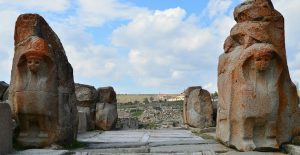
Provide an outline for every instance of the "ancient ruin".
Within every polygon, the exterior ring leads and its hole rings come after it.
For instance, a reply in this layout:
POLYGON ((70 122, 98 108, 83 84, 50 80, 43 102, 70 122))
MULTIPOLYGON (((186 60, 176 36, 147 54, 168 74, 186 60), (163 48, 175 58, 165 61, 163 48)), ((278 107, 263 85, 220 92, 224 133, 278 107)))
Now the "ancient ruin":
POLYGON ((53 143, 66 144, 73 142, 76 138, 78 121, 77 115, 75 89, 73 77, 73 71, 72 67, 68 61, 65 51, 58 37, 43 18, 36 14, 23 14, 18 17, 15 28, 15 48, 9 93, 9 102, 12 109, 13 115, 19 126, 19 131, 16 140, 20 145, 34 147, 42 147, 47 146, 53 143))
POLYGON ((95 116, 97 97, 97 92, 95 88, 95 87, 87 85, 81 84, 75 84, 75 91, 78 102, 77 107, 79 115, 79 120, 78 131, 81 132, 82 132, 95 129, 95 116))
POLYGON ((199 86, 194 86, 196 87, 189 87, 189 88, 185 90, 184 95, 185 93, 185 97, 183 109, 183 118, 184 124, 186 124, 190 126, 198 128, 202 128, 211 127, 213 124, 213 108, 210 93, 206 90, 199 86))
POLYGON ((96 119, 95 124, 96 122, 96 127, 104 130, 108 130, 112 129, 115 125, 117 121, 118 117, 117 108, 117 104, 116 93, 113 88, 114 87, 102 87, 97 89, 99 100, 99 101, 96 106, 96 119))
POLYGON ((285 48, 284 27, 284 19, 282 15, 274 9, 271 0, 247 0, 235 8, 234 13, 234 18, 237 23, 231 30, 230 35, 226 40, 224 44, 224 53, 219 57, 218 76, 218 90, 219 94, 216 136, 220 141, 229 146, 233 146, 242 151, 258 150, 268 148, 277 148, 282 144, 286 142, 290 142, 292 138, 297 133, 296 122, 297 118, 298 98, 295 85, 292 82, 289 75, 285 48))

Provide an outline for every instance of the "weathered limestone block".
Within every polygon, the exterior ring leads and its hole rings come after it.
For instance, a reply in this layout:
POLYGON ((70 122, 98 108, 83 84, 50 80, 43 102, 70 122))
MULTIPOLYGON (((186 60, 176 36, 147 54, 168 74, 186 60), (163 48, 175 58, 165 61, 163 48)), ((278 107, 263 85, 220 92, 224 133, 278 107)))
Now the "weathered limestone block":
POLYGON ((86 127, 85 131, 89 130, 93 130, 95 127, 95 119, 96 103, 98 98, 96 89, 92 86, 80 84, 75 84, 75 91, 78 102, 77 107, 78 111, 86 114, 80 114, 79 117, 79 123, 80 125, 78 129, 81 131, 83 131, 82 127, 85 126, 86 127), (85 118, 80 118, 81 116, 85 118), (83 124, 83 123, 87 123, 84 125, 83 124))
POLYGON ((68 60, 63 47, 58 37, 43 18, 36 14, 23 14, 18 17, 15 28, 15 50, 11 75, 11 79, 9 91, 9 102, 11 106, 14 118, 19 125, 19 132, 16 140, 20 145, 34 147, 41 147, 48 146, 54 143, 63 144, 71 143, 76 138, 77 134, 78 118, 77 114, 75 89, 73 77, 73 70, 68 60))
POLYGON ((184 123, 189 125, 190 126, 198 128, 202 128, 211 127, 213 124, 213 107, 210 94, 207 90, 202 89, 199 85, 195 87, 190 87, 184 92, 185 94, 185 98, 184 102, 183 113, 184 123))
POLYGON ((115 127, 118 118, 117 107, 117 103, 116 94, 113 88, 111 87, 104 87, 98 89, 99 101, 96 106, 96 127, 97 127, 104 130, 109 130, 115 127))
POLYGON ((282 15, 274 9, 271 0, 248 0, 235 8, 234 17, 237 23, 232 29, 229 36, 224 43, 224 53, 219 57, 218 76, 218 94, 219 92, 216 137, 225 144, 229 146, 233 146, 242 151, 248 151, 256 149, 277 148, 282 144, 286 142, 290 142, 293 136, 299 133, 299 129, 296 120, 299 120, 297 108, 298 108, 298 99, 296 89, 290 78, 288 69, 285 49, 284 32, 284 19, 282 15))
POLYGON ((102 87, 97 89, 99 101, 97 102, 104 103, 117 103, 116 93, 113 88, 114 87, 102 87))
POLYGON ((12 115, 10 107, 7 103, 1 102, 0 103, 0 154, 7 154, 11 152, 13 148, 12 146, 13 136, 13 130, 12 115))
POLYGON ((0 101, 3 101, 4 99, 5 94, 8 89, 9 85, 5 82, 4 81, 0 81, 0 101))

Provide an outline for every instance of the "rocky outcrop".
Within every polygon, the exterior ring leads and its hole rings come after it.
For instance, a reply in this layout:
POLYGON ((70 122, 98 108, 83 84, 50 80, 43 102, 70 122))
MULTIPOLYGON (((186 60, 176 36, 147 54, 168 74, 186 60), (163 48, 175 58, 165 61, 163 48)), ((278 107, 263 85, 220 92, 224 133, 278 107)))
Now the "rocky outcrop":
POLYGON ((274 9, 271 0, 247 0, 235 8, 234 13, 234 17, 237 23, 231 30, 230 35, 226 40, 224 44, 224 53, 219 57, 218 76, 218 91, 219 95, 218 102, 218 110, 216 135, 218 139, 228 146, 233 146, 242 151, 248 151, 256 149, 277 148, 282 144, 286 142, 290 142, 292 137, 298 132, 296 120, 299 120, 297 109, 299 103, 295 85, 291 81, 289 74, 287 63, 285 47, 284 30, 284 19, 282 15, 274 9))
POLYGON ((19 144, 28 147, 41 147, 48 146, 54 143, 63 144, 72 143, 76 138, 78 121, 76 105, 75 87, 73 77, 73 71, 72 67, 68 61, 65 51, 58 37, 43 18, 36 14, 24 14, 19 16, 16 22, 14 40, 15 38, 15 51, 13 61, 9 94, 9 102, 11 106, 14 117, 19 125, 19 132, 16 139, 19 144))
POLYGON ((81 84, 75 84, 75 92, 78 102, 77 107, 79 114, 79 122, 78 131, 81 132, 82 132, 95 129, 95 121, 96 103, 98 98, 97 94, 97 90, 93 86, 81 84))
POLYGON ((186 124, 190 126, 198 128, 202 128, 211 127, 213 124, 213 107, 210 94, 207 90, 202 89, 199 85, 195 87, 190 87, 184 92, 185 96, 183 111, 184 124, 186 124))
POLYGON ((109 130, 113 128, 114 128, 118 118, 117 107, 117 103, 116 94, 113 88, 111 87, 102 87, 97 90, 99 99, 99 101, 96 106, 96 127, 105 130, 109 130))
POLYGON ((7 91, 9 86, 6 82, 2 81, 0 81, 0 101, 3 101, 7 99, 7 91))

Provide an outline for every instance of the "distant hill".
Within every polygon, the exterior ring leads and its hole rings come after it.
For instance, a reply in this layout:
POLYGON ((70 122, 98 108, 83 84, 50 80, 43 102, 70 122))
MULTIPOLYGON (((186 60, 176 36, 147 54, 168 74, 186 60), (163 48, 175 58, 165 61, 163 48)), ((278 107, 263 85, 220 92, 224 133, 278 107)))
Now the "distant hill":
POLYGON ((178 94, 117 94, 117 102, 120 103, 126 103, 131 102, 133 103, 137 101, 142 103, 145 99, 146 98, 150 101, 152 98, 153 100, 154 101, 163 100, 165 99, 174 97, 180 95, 178 94))

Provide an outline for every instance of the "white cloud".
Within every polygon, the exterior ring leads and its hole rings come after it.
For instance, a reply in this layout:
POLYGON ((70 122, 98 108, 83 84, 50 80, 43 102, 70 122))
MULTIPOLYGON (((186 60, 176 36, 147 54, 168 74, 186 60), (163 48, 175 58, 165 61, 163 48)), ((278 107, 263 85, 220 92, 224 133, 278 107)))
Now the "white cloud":
POLYGON ((0 35, 1 36, 0 39, 1 46, 0 47, 0 67, 1 69, 0 80, 3 80, 7 82, 10 82, 10 73, 12 64, 12 60, 14 52, 14 43, 13 39, 14 35, 14 26, 15 20, 17 17, 19 13, 17 11, 8 9, 6 10, 0 11, 0 19, 6 22, 1 22, 0 35))
POLYGON ((11 7, 17 9, 30 9, 44 11, 59 12, 64 11, 70 7, 70 0, 50 0, 28 0, 24 1, 16 0, 8 0, 10 1, 4 0, 0 0, 0 5, 6 6, 7 7, 11 7))
POLYGON ((78 0, 79 4, 78 3, 78 8, 76 12, 76 16, 70 18, 70 22, 76 23, 83 26, 100 26, 107 22, 119 19, 124 20, 129 20, 140 14, 147 12, 147 10, 143 8, 140 7, 132 6, 129 4, 120 3, 118 0, 78 0))
POLYGON ((73 67, 75 76, 76 78, 74 79, 87 78, 97 78, 101 79, 101 77, 109 77, 113 76, 114 71, 115 73, 116 65, 115 58, 117 57, 115 49, 104 47, 100 45, 88 45, 84 47, 80 48, 77 47, 77 48, 71 45, 68 45, 64 47, 68 53, 69 60, 73 67))
POLYGON ((214 17, 220 15, 224 15, 228 10, 233 1, 234 0, 209 0, 207 7, 204 11, 203 13, 206 14, 208 14, 209 17, 214 17))
POLYGON ((285 19, 285 33, 286 39, 285 41, 286 45, 288 62, 290 69, 291 76, 293 81, 297 81, 300 82, 300 36, 299 38, 300 31, 299 27, 300 23, 300 21, 298 17, 299 11, 300 1, 298 0, 289 0, 288 2, 284 0, 273 0, 274 5, 276 9, 280 12, 281 12, 285 19))
MULTIPOLYGON (((174 8, 161 11, 156 11, 138 16, 129 23, 114 30, 112 37, 112 43, 117 46, 131 49, 128 57, 132 74, 134 73, 135 77, 141 85, 149 87, 155 87, 173 89, 178 91, 182 90, 191 85, 203 85, 207 83, 216 83, 216 74, 218 57, 222 49, 222 44, 234 23, 233 20, 225 16, 218 18, 208 27, 203 27, 199 26, 192 16, 187 16, 185 10, 178 8, 174 8)), ((211 91, 215 91, 215 87, 207 87, 211 91)))

